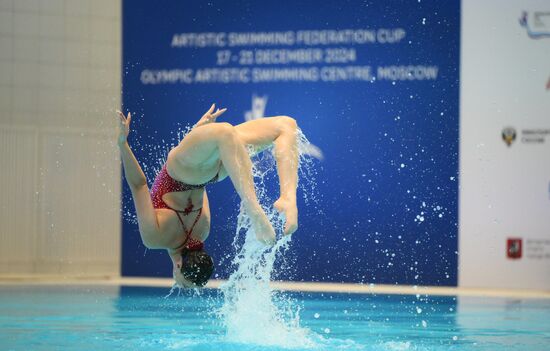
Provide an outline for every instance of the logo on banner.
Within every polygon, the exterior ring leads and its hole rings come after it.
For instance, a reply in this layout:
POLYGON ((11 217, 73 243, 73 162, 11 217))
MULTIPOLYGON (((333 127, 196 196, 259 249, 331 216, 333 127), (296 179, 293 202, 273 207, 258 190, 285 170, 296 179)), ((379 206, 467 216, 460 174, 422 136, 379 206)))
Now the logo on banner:
POLYGON ((507 241, 507 257, 510 259, 520 259, 522 256, 522 239, 520 238, 508 238, 507 241))
POLYGON ((512 127, 505 127, 502 131, 502 133, 501 133, 503 141, 505 142, 508 147, 510 147, 513 142, 515 141, 516 137, 516 130, 512 127))
POLYGON ((264 116, 265 111, 268 99, 268 97, 266 96, 258 96, 254 94, 253 93, 252 100, 252 106, 250 111, 246 111, 245 114, 245 120, 248 121, 263 118, 264 116))
POLYGON ((534 11, 531 13, 526 12, 528 11, 523 11, 521 16, 519 20, 519 24, 526 29, 528 36, 533 39, 550 38, 550 11, 534 11))

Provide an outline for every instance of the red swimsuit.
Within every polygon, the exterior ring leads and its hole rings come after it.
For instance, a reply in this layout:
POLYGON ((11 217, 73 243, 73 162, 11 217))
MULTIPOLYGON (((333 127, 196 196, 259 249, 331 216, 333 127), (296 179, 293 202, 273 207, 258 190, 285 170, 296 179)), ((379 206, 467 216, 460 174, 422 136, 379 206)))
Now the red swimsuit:
POLYGON ((185 247, 189 250, 203 250, 203 242, 191 238, 192 232, 202 213, 202 207, 198 209, 193 209, 193 205, 190 198, 187 206, 183 211, 174 209, 164 202, 162 198, 164 194, 174 192, 180 192, 204 188, 206 185, 217 182, 218 178, 218 174, 211 180, 203 184, 197 185, 192 185, 181 182, 174 179, 167 173, 166 163, 156 177, 150 191, 150 192, 154 209, 159 209, 164 208, 173 210, 177 215, 183 227, 186 237, 182 245, 177 248, 185 247), (187 216, 192 212, 198 212, 196 217, 190 229, 188 231, 182 219, 180 214, 187 216))

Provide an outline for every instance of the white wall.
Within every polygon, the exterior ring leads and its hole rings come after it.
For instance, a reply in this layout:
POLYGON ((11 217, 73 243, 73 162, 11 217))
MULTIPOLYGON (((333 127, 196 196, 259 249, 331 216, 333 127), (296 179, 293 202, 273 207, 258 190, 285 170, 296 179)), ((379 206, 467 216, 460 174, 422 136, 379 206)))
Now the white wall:
POLYGON ((114 146, 115 117, 112 111, 120 106, 121 46, 121 0, 0 0, 0 182, 2 189, 0 200, 0 274, 42 274, 119 275, 120 257, 120 173, 117 150, 114 146))
MULTIPOLYGON (((550 134, 543 143, 526 143, 523 139, 525 129, 541 129, 550 131, 550 91, 545 87, 550 78, 550 37, 535 39, 529 37, 526 30, 518 23, 523 10, 532 15, 535 10, 550 13, 550 3, 546 0, 515 0, 511 1, 491 0, 463 0, 462 7, 460 121, 460 176, 459 285, 465 287, 494 287, 550 289, 550 134), (506 240, 511 237, 523 239, 523 253, 520 259, 507 259, 506 240), (502 129, 510 125, 517 130, 517 139, 508 147, 501 138, 502 129)), ((546 16, 546 31, 550 34, 550 16, 546 16)))

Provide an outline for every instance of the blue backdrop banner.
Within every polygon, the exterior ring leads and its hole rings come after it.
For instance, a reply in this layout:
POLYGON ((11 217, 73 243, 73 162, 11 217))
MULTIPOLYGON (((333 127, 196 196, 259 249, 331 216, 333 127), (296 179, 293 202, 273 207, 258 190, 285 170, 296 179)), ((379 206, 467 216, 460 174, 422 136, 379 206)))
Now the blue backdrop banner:
MULTIPOLYGON (((310 150, 312 162, 309 179, 301 177, 299 195, 299 227, 285 256, 285 269, 279 269, 275 278, 284 280, 433 285, 457 285, 458 134, 460 2, 456 1, 295 1, 163 1, 123 1, 123 108, 134 113, 130 143, 151 184, 171 145, 176 144, 186 126, 194 124, 213 102, 229 110, 219 119, 234 124, 265 116, 288 115, 294 117, 313 145, 310 150)), ((226 278, 231 270, 230 257, 235 254, 232 244, 240 200, 227 180, 208 187, 212 213, 212 230, 205 247, 217 262, 217 278, 226 278)), ((126 276, 171 276, 171 263, 165 252, 145 250, 133 217, 134 210, 128 188, 123 186, 123 219, 122 274, 126 276)), ((278 187, 274 174, 267 180, 269 193, 276 199, 278 187)))

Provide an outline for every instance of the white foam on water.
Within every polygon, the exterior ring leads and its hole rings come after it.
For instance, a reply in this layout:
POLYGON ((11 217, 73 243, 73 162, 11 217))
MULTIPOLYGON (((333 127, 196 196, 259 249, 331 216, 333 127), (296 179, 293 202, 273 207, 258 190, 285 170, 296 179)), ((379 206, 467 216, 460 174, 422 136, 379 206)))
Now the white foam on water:
POLYGON ((300 326, 300 306, 282 293, 277 293, 272 290, 269 284, 276 256, 284 252, 290 241, 289 237, 281 239, 271 248, 267 248, 256 240, 254 231, 247 227, 244 232, 246 236, 245 242, 233 262, 238 267, 221 289, 224 295, 224 303, 220 312, 226 332, 226 339, 231 342, 259 344, 289 348, 314 348, 317 344, 311 337, 312 332, 308 329, 300 326))

